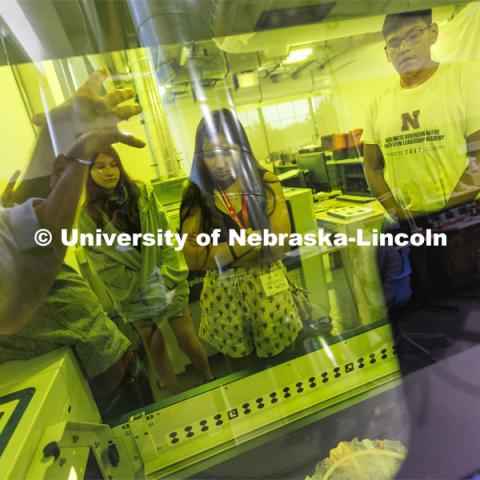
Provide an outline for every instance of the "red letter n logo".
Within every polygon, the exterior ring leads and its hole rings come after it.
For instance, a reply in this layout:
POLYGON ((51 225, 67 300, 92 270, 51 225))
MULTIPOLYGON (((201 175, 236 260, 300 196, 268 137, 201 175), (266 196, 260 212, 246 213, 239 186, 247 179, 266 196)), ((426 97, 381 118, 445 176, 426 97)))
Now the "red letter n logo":
POLYGON ((417 110, 412 112, 412 114, 408 113, 403 113, 402 116, 402 125, 401 130, 403 131, 407 131, 411 128, 416 129, 420 128, 419 117, 420 110, 417 110))

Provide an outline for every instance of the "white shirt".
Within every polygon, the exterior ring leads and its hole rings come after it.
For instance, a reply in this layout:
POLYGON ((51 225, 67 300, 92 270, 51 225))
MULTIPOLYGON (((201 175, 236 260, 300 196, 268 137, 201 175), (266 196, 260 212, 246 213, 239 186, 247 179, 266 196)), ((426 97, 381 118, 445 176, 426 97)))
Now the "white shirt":
POLYGON ((402 88, 398 79, 391 84, 372 101, 366 113, 365 126, 363 140, 365 144, 377 144, 383 153, 385 179, 396 200, 402 207, 412 211, 434 211, 444 208, 468 164, 466 149, 466 137, 480 129, 480 90, 478 82, 480 78, 480 69, 478 64, 441 64, 433 75, 425 83, 413 88, 402 88))
POLYGON ((40 201, 40 199, 32 199, 16 207, 4 209, 0 207, 0 334, 9 333, 8 326, 20 318, 24 320, 31 317, 42 301, 53 283, 62 264, 63 254, 59 249, 38 247, 35 243, 34 234, 40 227, 34 209, 34 204, 40 201))

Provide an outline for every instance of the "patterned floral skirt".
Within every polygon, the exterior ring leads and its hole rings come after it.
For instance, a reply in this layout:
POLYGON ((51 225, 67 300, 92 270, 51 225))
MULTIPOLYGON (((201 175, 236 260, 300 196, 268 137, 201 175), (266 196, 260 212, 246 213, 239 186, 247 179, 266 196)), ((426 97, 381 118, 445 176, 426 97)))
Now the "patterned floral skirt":
POLYGON ((268 266, 231 269, 225 272, 207 271, 201 296, 201 319, 199 336, 227 356, 235 358, 244 357, 255 351, 258 357, 270 357, 278 354, 294 343, 303 326, 290 291, 286 290, 267 297, 265 293, 259 276, 278 269, 286 269, 280 261, 268 266))

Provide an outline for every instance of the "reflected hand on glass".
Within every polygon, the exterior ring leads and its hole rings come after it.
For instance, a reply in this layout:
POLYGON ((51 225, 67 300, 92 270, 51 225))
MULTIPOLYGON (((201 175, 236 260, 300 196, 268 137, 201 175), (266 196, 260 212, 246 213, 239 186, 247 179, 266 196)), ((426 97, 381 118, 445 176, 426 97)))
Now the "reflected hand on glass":
POLYGON ((125 105, 120 104, 134 97, 135 93, 133 89, 119 89, 101 97, 100 92, 104 82, 108 76, 104 70, 98 70, 90 75, 86 82, 80 86, 72 98, 68 100, 63 104, 45 113, 34 114, 32 121, 39 127, 48 124, 49 128, 54 130, 58 127, 68 125, 72 129, 72 133, 77 137, 88 131, 95 129, 116 127, 119 122, 128 119, 142 111, 141 106, 137 104, 125 105))
POLYGON ((75 159, 85 160, 90 159, 97 153, 102 151, 110 145, 114 143, 122 143, 137 148, 143 148, 146 143, 128 133, 120 131, 115 127, 111 128, 99 128, 83 134, 77 140, 68 151, 67 156, 59 155, 55 161, 52 173, 51 181, 51 185, 54 186, 70 163, 69 157, 75 159))
POLYGON ((20 170, 16 170, 10 179, 7 185, 2 193, 0 197, 0 201, 1 205, 5 208, 9 208, 14 205, 14 201, 15 185, 20 175, 20 170))
POLYGON ((79 159, 90 159, 97 153, 103 151, 105 148, 114 143, 122 143, 135 148, 142 148, 145 146, 145 142, 128 133, 120 131, 117 127, 112 127, 110 128, 98 128, 89 132, 84 133, 73 145, 68 152, 68 156, 79 159))

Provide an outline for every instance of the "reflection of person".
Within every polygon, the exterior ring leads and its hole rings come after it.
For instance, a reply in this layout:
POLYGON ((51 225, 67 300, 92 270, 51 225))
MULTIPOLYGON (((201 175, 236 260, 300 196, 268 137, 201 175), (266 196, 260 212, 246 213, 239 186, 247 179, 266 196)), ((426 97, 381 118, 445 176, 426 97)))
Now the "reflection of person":
MULTIPOLYGON (((51 182, 55 186, 46 199, 31 199, 27 202, 12 209, 6 209, 1 212, 2 227, 0 232, 2 245, 0 287, 0 333, 11 333, 17 331, 26 323, 46 294, 63 262, 65 249, 60 243, 60 230, 71 228, 82 189, 82 183, 87 171, 84 159, 114 142, 122 142, 131 146, 142 147, 144 143, 130 135, 120 132, 115 126, 85 133, 70 147, 67 156, 58 156, 55 162, 51 182), (40 252, 35 249, 34 234, 40 228, 46 228, 52 233, 54 248, 40 252)), ((14 186, 18 173, 16 172, 2 194, 2 201, 8 205, 13 205, 14 186)))
MULTIPOLYGON (((83 135, 68 149, 68 154, 57 157, 50 181, 52 190, 45 200, 31 199, 21 205, 0 211, 0 304, 1 308, 0 363, 31 358, 51 351, 62 346, 72 347, 87 378, 103 415, 119 414, 152 401, 151 391, 127 340, 101 309, 95 296, 74 270, 62 265, 65 249, 60 244, 60 230, 71 228, 88 170, 89 158, 112 143, 119 141, 137 147, 144 146, 143 142, 119 131, 111 120, 115 115, 115 108, 125 97, 115 92, 116 100, 105 106, 105 98, 95 96, 105 76, 103 72, 95 72, 79 90, 89 97, 87 103, 101 108, 96 109, 95 122, 85 122, 83 135), (33 239, 34 233, 40 226, 51 230, 53 241, 50 249, 37 247, 33 239), (107 116, 108 122, 101 121, 107 116)), ((35 170, 36 161, 46 162, 39 157, 40 151, 52 158, 53 154, 46 132, 42 131, 29 167, 30 171, 35 170)), ((73 122, 82 109, 72 109, 71 105, 79 99, 74 99, 61 107, 63 118, 73 122)), ((136 106, 128 111, 122 110, 122 118, 128 118, 139 110, 136 106)))
POLYGON ((260 230, 267 228, 276 233, 290 233, 289 216, 281 185, 273 174, 260 167, 254 156, 242 125, 229 110, 223 109, 207 114, 197 128, 195 150, 190 181, 184 193, 181 208, 181 230, 190 236, 184 251, 190 268, 197 271, 207 271, 201 296, 201 315, 200 336, 229 358, 255 357, 270 357, 280 353, 293 344, 302 326, 292 298, 286 286, 285 270, 279 258, 284 254, 282 247, 268 249, 254 248, 237 244, 228 246, 228 230, 260 230), (219 246, 203 247, 198 246, 195 239, 198 232, 210 233, 217 228, 221 230, 219 246), (268 291, 264 284, 274 277, 280 279, 280 288, 268 291))
POLYGON ((390 85, 373 100, 367 113, 363 138, 364 144, 365 172, 372 191, 387 210, 401 220, 409 216, 438 210, 471 200, 480 192, 479 168, 480 114, 480 98, 477 85, 480 71, 474 64, 440 64, 431 58, 431 47, 438 39, 438 26, 432 22, 431 10, 387 15, 383 27, 387 57, 401 78, 390 85))
MULTIPOLYGON (((85 247, 86 255, 94 271, 101 279, 112 296, 121 314, 135 326, 145 344, 154 368, 173 394, 179 390, 160 327, 161 322, 168 320, 180 347, 190 358, 194 367, 202 376, 204 382, 212 379, 206 353, 196 335, 187 303, 188 299, 187 267, 182 253, 169 246, 146 246, 127 249, 114 246, 85 247)), ((99 229, 108 233, 126 232, 133 234, 171 230, 166 213, 160 205, 151 188, 139 182, 132 181, 125 171, 117 153, 112 147, 95 156, 87 182, 87 198, 79 218, 79 228, 84 233, 94 233, 99 229)))

